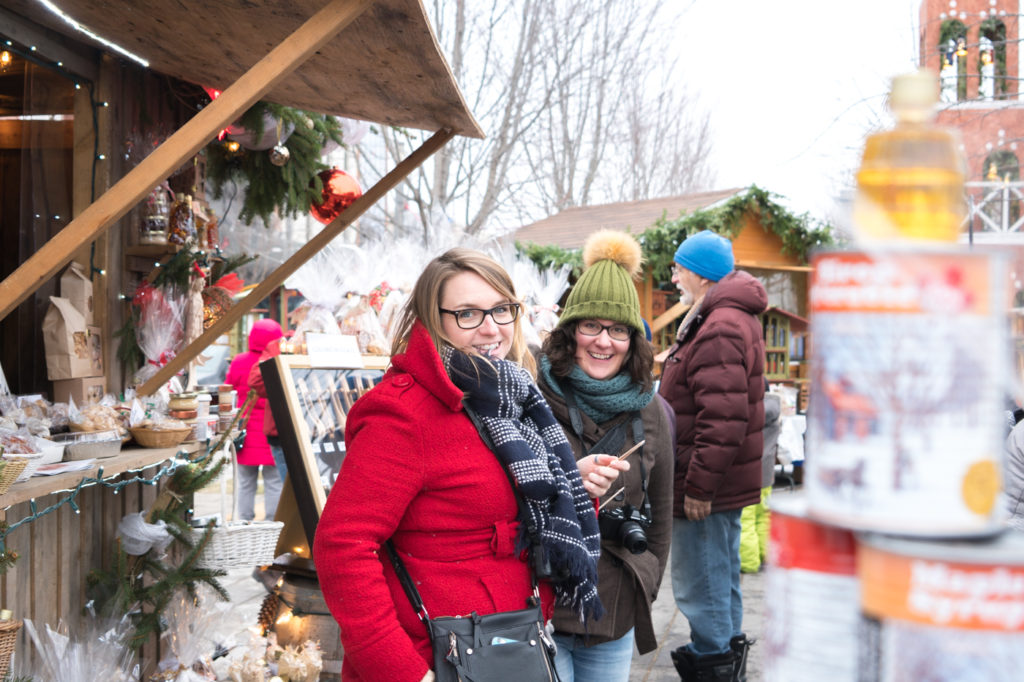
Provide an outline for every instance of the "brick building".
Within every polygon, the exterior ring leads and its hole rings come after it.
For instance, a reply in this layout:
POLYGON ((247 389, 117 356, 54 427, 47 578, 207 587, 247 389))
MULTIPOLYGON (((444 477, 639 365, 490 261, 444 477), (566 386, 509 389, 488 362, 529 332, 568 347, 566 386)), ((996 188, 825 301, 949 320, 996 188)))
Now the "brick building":
POLYGON ((1022 0, 923 0, 920 6, 920 63, 940 74, 941 106, 938 118, 939 124, 960 129, 968 168, 968 191, 972 232, 982 237, 1005 239, 1010 232, 1021 232, 1022 210, 1021 156, 1024 151, 1024 91, 1020 79, 1024 66, 1020 43, 1020 21, 1024 6, 1022 0))

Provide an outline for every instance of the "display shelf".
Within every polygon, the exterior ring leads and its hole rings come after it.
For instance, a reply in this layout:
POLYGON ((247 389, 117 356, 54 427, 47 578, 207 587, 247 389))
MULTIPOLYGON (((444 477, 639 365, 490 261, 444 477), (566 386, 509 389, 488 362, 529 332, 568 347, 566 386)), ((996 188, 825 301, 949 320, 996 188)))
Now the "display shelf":
POLYGON ((137 447, 125 448, 116 456, 95 460, 92 466, 87 469, 50 476, 34 476, 23 482, 14 484, 9 491, 0 496, 0 510, 59 491, 74 490, 84 478, 96 478, 101 468, 104 481, 114 478, 126 472, 154 466, 172 458, 179 452, 191 453, 199 450, 199 443, 191 443, 168 448, 143 448, 137 447))

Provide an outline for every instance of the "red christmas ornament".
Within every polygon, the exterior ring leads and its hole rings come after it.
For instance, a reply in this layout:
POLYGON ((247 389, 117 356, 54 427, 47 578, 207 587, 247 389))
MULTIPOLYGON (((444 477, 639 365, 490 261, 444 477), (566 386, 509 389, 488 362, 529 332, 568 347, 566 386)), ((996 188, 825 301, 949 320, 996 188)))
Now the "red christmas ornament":
POLYGON ((327 224, 331 222, 345 209, 362 195, 362 191, 355 179, 344 171, 335 168, 322 171, 318 174, 323 186, 321 198, 321 203, 311 205, 310 209, 314 217, 323 224, 327 224))

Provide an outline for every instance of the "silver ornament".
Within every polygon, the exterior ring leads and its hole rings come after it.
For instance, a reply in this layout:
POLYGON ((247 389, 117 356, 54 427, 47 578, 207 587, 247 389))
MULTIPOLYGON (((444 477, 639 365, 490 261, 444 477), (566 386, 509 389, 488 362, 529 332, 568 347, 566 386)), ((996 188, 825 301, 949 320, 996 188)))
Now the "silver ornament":
POLYGON ((271 163, 280 167, 288 163, 290 159, 290 152, 287 147, 282 144, 278 144, 273 147, 269 153, 271 163))

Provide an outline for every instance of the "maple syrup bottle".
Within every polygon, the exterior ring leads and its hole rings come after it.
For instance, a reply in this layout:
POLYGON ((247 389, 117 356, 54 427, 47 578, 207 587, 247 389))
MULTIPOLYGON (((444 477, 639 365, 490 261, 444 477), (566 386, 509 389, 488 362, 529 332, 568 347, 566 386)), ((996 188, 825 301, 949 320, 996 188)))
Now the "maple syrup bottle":
POLYGON ((881 242, 955 242, 964 223, 966 212, 964 185, 966 165, 957 132, 935 125, 934 117, 939 91, 938 77, 927 69, 894 77, 888 104, 897 121, 892 129, 870 135, 866 141, 861 165, 857 175, 857 189, 853 209, 853 225, 857 241, 866 244, 881 242))

